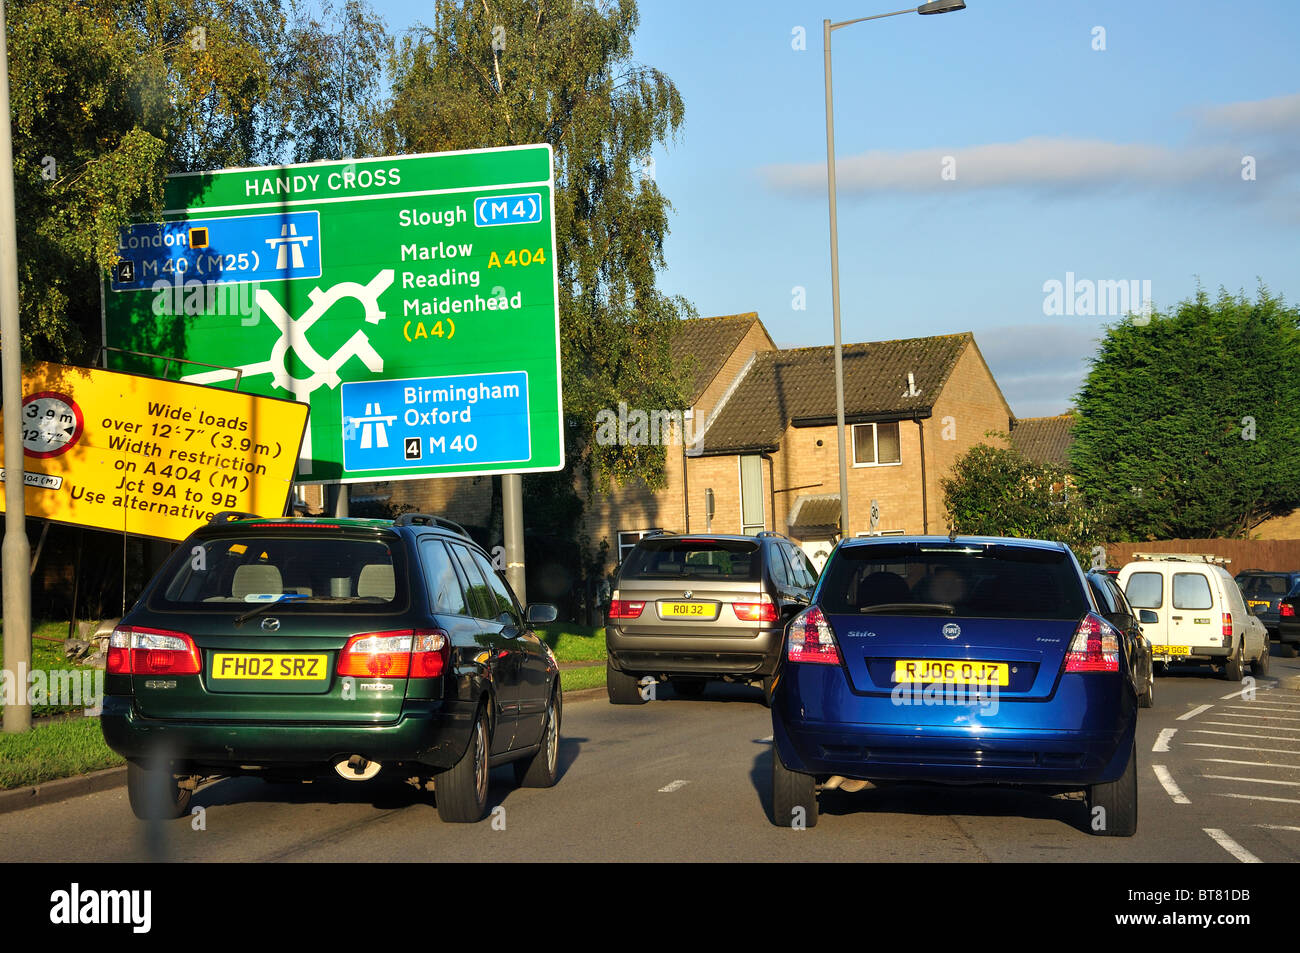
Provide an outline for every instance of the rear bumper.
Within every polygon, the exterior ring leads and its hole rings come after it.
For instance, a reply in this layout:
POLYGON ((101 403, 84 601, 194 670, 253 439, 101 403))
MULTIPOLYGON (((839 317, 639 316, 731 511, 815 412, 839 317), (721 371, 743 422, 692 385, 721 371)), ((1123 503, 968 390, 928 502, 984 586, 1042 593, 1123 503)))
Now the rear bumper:
POLYGON ((284 724, 269 722, 201 722, 152 719, 139 714, 129 696, 106 696, 100 721, 107 745, 132 762, 164 757, 176 765, 178 774, 187 766, 197 773, 222 773, 223 768, 327 765, 356 753, 378 763, 412 762, 440 770, 455 765, 468 747, 477 708, 474 702, 447 700, 407 702, 397 722, 376 725, 284 724))
POLYGON ((663 636, 631 636, 612 624, 605 629, 608 654, 614 667, 627 674, 732 675, 762 677, 772 674, 776 669, 783 643, 783 628, 760 630, 753 636, 729 637, 685 635, 663 636))
POLYGON ((1276 632, 1271 634, 1280 642, 1287 643, 1300 643, 1300 623, 1291 623, 1281 622, 1276 632))

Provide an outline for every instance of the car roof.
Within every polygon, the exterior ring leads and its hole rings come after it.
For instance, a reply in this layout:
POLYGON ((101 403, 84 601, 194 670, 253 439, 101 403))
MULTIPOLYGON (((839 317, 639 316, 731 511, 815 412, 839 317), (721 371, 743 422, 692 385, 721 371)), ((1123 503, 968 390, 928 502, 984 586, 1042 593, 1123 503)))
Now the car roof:
POLYGON ((976 536, 894 535, 890 536, 856 537, 843 540, 840 545, 846 547, 910 544, 942 545, 955 547, 962 545, 993 545, 1016 546, 1046 550, 1069 551, 1069 547, 1062 542, 1037 539, 1012 537, 976 536))

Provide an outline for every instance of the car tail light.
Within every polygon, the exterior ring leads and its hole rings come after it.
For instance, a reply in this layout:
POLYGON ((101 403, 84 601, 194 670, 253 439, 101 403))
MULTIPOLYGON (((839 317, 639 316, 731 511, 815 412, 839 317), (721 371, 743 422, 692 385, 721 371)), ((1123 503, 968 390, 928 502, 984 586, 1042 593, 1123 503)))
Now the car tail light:
POLYGON ((760 602, 748 603, 732 603, 732 608, 738 620, 750 622, 775 622, 778 617, 777 607, 766 593, 762 593, 760 602))
POLYGON ((409 675, 413 637, 413 630, 396 630, 354 635, 346 643, 338 659, 337 674, 344 676, 395 678, 405 678, 409 675))
POLYGON ((1295 617, 1295 610, 1293 605, 1289 603, 1283 602, 1279 604, 1279 616, 1291 618, 1295 617))
POLYGON ((441 630, 416 630, 414 634, 410 678, 439 678, 447 669, 450 650, 450 640, 448 634, 441 630))
POLYGON ((1231 641, 1233 630, 1231 614, 1226 612, 1222 614, 1222 635, 1226 643, 1231 641))
POLYGON ((621 618, 632 619, 640 618, 645 606, 645 601, 630 601, 619 598, 620 593, 616 590, 612 596, 608 614, 610 619, 617 619, 621 618))
POLYGON ((837 643, 830 625, 819 607, 812 606, 802 612, 791 621, 787 638, 787 660, 791 662, 829 664, 839 664, 840 660, 837 643))
POLYGON ((1119 634, 1111 625, 1092 613, 1088 613, 1081 620, 1066 655, 1065 672, 1119 672, 1119 634))
POLYGON ((111 633, 106 662, 106 671, 111 674, 146 675, 162 674, 171 675, 185 675, 198 674, 202 668, 198 646, 189 635, 181 632, 130 626, 119 626, 111 633))

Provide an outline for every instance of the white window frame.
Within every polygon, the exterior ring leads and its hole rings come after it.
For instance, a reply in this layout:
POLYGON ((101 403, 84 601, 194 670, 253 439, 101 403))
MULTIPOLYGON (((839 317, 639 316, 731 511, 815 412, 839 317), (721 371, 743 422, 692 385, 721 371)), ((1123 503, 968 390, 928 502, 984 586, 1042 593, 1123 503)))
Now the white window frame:
POLYGON ((621 566, 629 552, 635 547, 636 543, 653 533, 663 533, 662 527, 641 530, 617 531, 618 555, 617 563, 621 566))
POLYGON ((878 424, 877 422, 848 425, 850 429, 852 442, 852 467, 857 468, 902 466, 901 427, 898 421, 883 421, 879 423, 891 423, 899 427, 899 460, 895 462, 881 463, 879 459, 878 424), (857 463, 856 444, 858 428, 870 427, 872 431, 873 453, 873 462, 865 463, 857 463))
POLYGON ((738 480, 739 516, 742 534, 756 536, 760 532, 766 531, 766 518, 765 491, 761 455, 750 454, 745 456, 754 457, 759 460, 759 491, 758 504, 763 516, 762 523, 745 523, 744 516, 744 507, 745 501, 743 467, 742 462, 745 457, 737 456, 737 476, 738 480))

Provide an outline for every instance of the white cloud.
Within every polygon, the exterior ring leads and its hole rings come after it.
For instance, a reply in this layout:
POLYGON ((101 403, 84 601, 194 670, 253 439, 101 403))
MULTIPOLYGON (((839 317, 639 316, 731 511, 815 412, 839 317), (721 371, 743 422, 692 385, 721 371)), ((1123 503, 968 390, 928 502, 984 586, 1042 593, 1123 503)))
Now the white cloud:
POLYGON ((1212 126, 1222 126, 1233 130, 1272 132, 1294 134, 1300 130, 1300 92, 1261 100, 1240 102, 1201 108, 1194 113, 1202 123, 1212 126))

